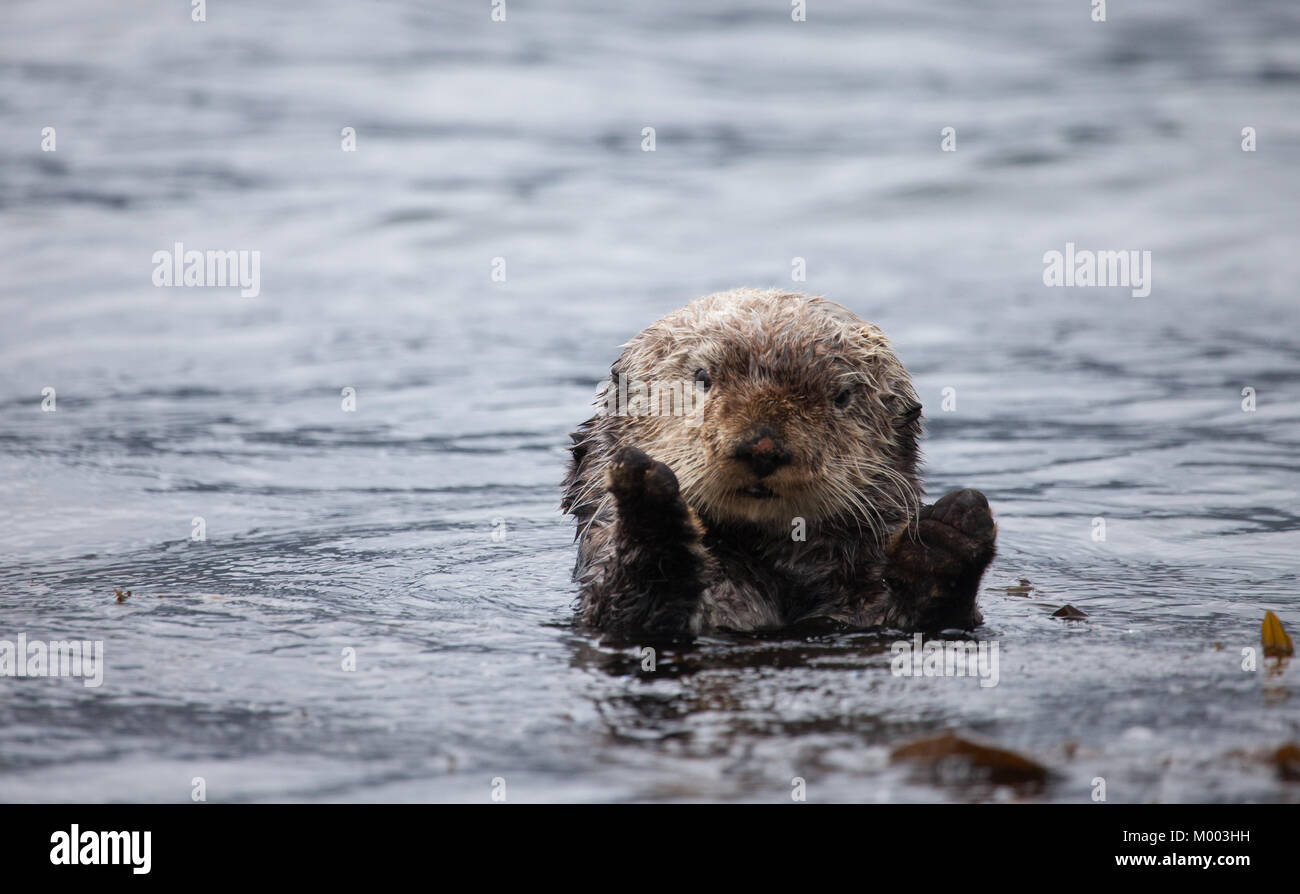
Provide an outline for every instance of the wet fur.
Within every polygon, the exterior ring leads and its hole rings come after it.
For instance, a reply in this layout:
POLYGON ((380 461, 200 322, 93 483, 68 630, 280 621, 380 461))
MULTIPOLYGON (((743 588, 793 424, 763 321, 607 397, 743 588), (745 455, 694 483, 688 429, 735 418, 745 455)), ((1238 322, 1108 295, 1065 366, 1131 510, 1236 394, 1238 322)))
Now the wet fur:
POLYGON ((798 294, 743 289, 706 296, 662 318, 634 338, 611 368, 611 388, 622 374, 635 382, 691 382, 704 369, 710 386, 695 416, 599 412, 576 430, 562 506, 576 518, 581 620, 606 632, 628 636, 688 636, 714 630, 763 630, 826 622, 852 628, 886 626, 912 630, 976 627, 982 620, 974 602, 981 575, 994 554, 995 528, 987 502, 976 490, 954 491, 932 506, 922 506, 917 473, 921 407, 907 375, 879 330, 834 302, 798 294), (738 452, 740 444, 781 445, 785 464, 764 475, 738 452), (804 519, 806 541, 793 540, 794 518, 804 519))

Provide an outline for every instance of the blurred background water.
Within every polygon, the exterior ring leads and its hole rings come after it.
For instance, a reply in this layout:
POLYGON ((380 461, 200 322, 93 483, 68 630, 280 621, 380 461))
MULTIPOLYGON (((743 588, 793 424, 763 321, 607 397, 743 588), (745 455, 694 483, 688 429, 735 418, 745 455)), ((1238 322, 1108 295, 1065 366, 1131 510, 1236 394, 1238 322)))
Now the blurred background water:
POLYGON ((809 800, 1088 799, 1099 775, 1111 801, 1300 800, 1266 755, 1300 736, 1296 667, 1240 668, 1267 608, 1296 631, 1300 417, 1296 207, 1300 150, 1300 7, 1291 1, 1111 3, 1107 23, 1092 23, 1087 2, 812 3, 803 24, 778 2, 509 4, 506 23, 491 22, 489 4, 211 2, 200 24, 184 3, 21 2, 6 3, 0 35, 0 639, 104 639, 107 670, 97 690, 72 679, 0 679, 0 799, 188 801, 194 776, 206 779, 208 800, 488 800, 494 776, 506 779, 509 800, 788 799, 794 775, 807 779, 809 800), (1000 682, 892 676, 888 635, 710 639, 641 675, 634 650, 614 648, 572 625, 572 526, 556 511, 567 440, 624 339, 699 294, 740 285, 785 286, 828 295, 884 327, 927 406, 927 490, 980 487, 999 517, 1000 555, 985 577, 983 638, 1000 644, 1000 682), (897 745, 948 729, 979 735, 1053 767, 1051 784, 1030 793, 921 778, 888 758, 897 745), (1152 251, 1153 292, 1044 287, 1042 255, 1065 246, 1152 251), (185 247, 261 252, 261 292, 152 286, 154 251, 185 247), (1068 602, 1090 617, 1071 624, 1050 616, 1068 602), (940 151, 941 128, 956 128, 957 152, 940 151), (1241 151, 1245 126, 1257 128, 1258 152, 1241 151), (807 283, 790 282, 794 257, 806 259, 807 283), (55 127, 57 151, 40 151, 43 127, 55 127), (57 389, 56 412, 41 412, 44 387, 57 389), (356 152, 341 151, 342 128, 355 127, 356 152), (341 410, 342 388, 356 388, 356 412, 341 410), (656 128, 656 151, 642 152, 642 128, 656 128))

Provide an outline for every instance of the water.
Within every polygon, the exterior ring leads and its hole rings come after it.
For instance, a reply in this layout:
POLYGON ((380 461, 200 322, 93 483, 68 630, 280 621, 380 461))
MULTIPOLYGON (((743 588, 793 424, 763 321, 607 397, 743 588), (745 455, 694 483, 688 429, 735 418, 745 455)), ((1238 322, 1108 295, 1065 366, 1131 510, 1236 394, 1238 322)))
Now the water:
POLYGON ((325 3, 308 9, 230 1, 192 23, 183 4, 9 3, 0 44, 0 243, 5 261, 0 349, 0 639, 103 639, 108 669, 99 689, 72 679, 8 679, 0 699, 0 799, 185 801, 201 775, 210 800, 486 800, 500 776, 511 800, 789 799, 793 776, 806 778, 809 800, 1088 799, 1100 775, 1111 801, 1300 800, 1265 756, 1300 735, 1296 666, 1240 667, 1269 608, 1296 634, 1300 413, 1295 204, 1300 183, 1300 10, 1292 3, 1147 2, 1090 23, 1086 4, 878 2, 851 12, 816 3, 800 25, 777 3, 510 6, 506 24, 490 22, 487 4, 325 3), (928 492, 973 485, 987 492, 1000 524, 1000 555, 985 577, 981 638, 1000 645, 1000 682, 892 676, 889 635, 710 639, 639 674, 637 656, 572 626, 572 526, 556 511, 567 440, 622 342, 665 311, 716 288, 789 284, 793 257, 807 259, 807 291, 829 295, 884 327, 926 401, 928 492), (949 729, 980 736, 1051 766, 1052 782, 1033 793, 923 777, 888 759, 895 746, 949 729), (191 248, 260 250, 261 295, 152 286, 153 253, 179 241, 191 248), (1065 246, 1152 251, 1153 293, 1044 287, 1041 255, 1065 246), (1090 616, 1075 624, 1050 617, 1067 602, 1090 616), (57 152, 38 151, 44 126, 56 127, 57 152), (1242 127, 1257 128, 1258 152, 1240 150, 1242 127), (939 151, 945 126, 957 128, 957 152, 939 151), (56 388, 56 412, 40 411, 43 387, 56 388), (358 151, 341 152, 340 129, 351 126, 358 151), (645 126, 656 127, 656 152, 640 151, 645 126), (342 388, 356 388, 357 411, 342 411, 342 388))

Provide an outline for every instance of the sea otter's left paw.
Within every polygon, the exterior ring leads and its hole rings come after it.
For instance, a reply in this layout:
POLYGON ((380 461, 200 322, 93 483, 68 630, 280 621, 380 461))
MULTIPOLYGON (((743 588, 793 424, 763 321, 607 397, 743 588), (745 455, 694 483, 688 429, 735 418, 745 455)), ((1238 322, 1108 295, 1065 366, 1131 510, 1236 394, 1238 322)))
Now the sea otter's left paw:
POLYGON ((975 603, 979 582, 994 554, 996 529, 987 500, 980 492, 968 489, 949 493, 933 505, 921 507, 915 527, 899 529, 891 542, 884 577, 892 597, 887 620, 891 625, 918 630, 938 630, 948 628, 974 628, 983 620, 975 603))
POLYGON ((896 576, 916 581, 924 580, 943 581, 949 584, 978 578, 993 557, 996 533, 996 527, 986 498, 978 491, 967 489, 951 492, 934 504, 921 507, 915 527, 901 528, 894 537, 890 550, 890 563, 896 576))
POLYGON ((996 534, 996 526, 987 500, 981 492, 970 488, 951 492, 932 505, 922 507, 919 516, 920 540, 928 546, 947 553, 949 558, 965 566, 978 566, 981 570, 992 558, 996 534))

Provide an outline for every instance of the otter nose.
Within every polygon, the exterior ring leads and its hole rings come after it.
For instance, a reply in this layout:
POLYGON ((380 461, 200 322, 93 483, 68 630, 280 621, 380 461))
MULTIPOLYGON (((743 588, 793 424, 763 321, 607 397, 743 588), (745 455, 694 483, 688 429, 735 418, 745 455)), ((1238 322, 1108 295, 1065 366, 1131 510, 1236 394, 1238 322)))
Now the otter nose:
POLYGON ((736 446, 734 452, 735 458, 746 462, 758 477, 765 477, 791 461, 791 457, 780 440, 770 428, 762 426, 753 435, 736 446))

